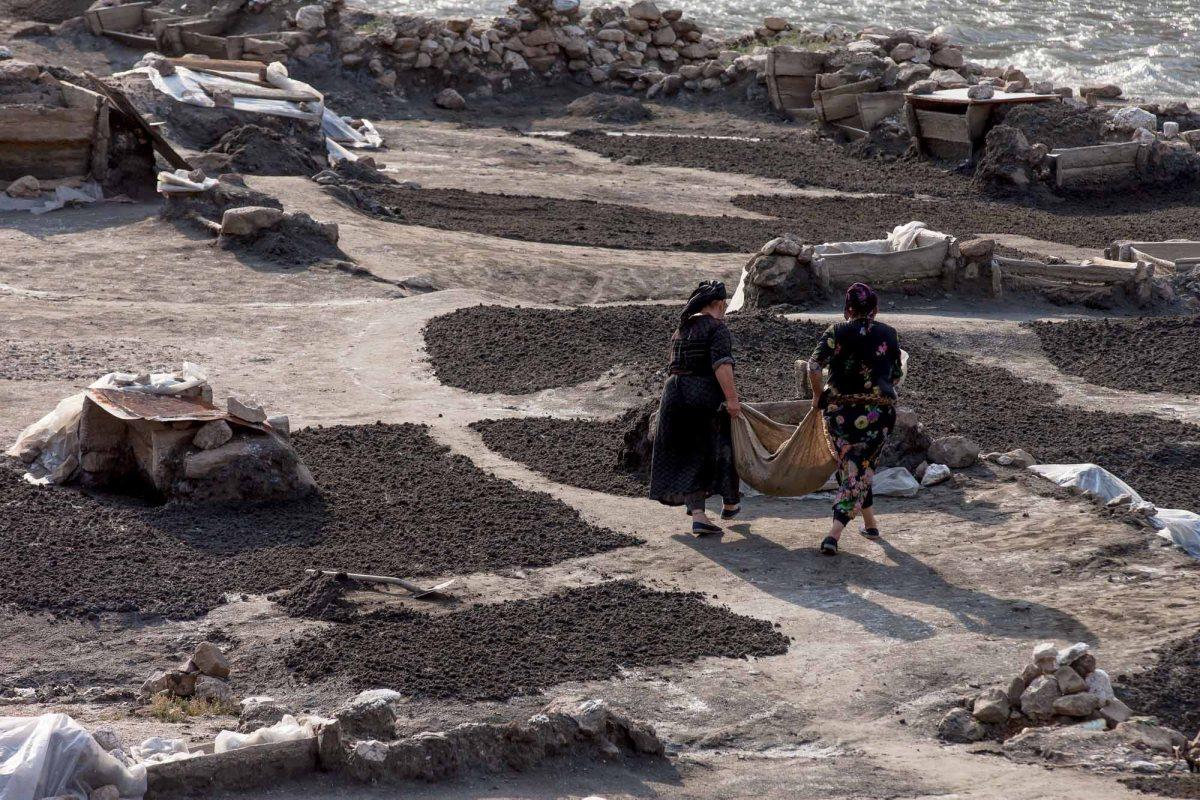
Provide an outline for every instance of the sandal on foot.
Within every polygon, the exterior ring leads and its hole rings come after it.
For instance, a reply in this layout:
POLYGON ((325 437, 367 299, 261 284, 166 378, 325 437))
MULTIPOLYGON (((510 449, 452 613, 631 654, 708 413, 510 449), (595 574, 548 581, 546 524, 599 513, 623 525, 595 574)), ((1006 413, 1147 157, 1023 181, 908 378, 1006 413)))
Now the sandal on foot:
POLYGON ((820 552, 824 555, 835 556, 838 552, 838 540, 831 536, 827 536, 822 542, 820 546, 820 552))
POLYGON ((711 524, 693 521, 692 528, 692 532, 694 535, 717 534, 725 532, 721 527, 711 524))
POLYGON ((721 517, 724 520, 730 520, 735 518, 741 512, 741 507, 739 503, 738 505, 731 509, 722 508, 721 517))
POLYGON ((878 528, 863 528, 861 531, 862 535, 870 539, 876 539, 880 537, 880 532, 878 528))

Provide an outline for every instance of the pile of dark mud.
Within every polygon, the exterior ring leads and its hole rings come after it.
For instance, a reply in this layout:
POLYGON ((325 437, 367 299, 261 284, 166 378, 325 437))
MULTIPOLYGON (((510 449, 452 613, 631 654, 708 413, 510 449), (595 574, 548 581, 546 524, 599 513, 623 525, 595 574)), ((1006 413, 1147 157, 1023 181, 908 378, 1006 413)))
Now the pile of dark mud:
POLYGON ((1156 716, 1166 725, 1192 738, 1200 729, 1200 634, 1195 634, 1160 648, 1154 663, 1145 670, 1118 682, 1115 688, 1118 696, 1132 708, 1143 714, 1156 716))
POLYGON ((303 131, 303 135, 286 135, 280 131, 267 128, 260 125, 251 124, 235 128, 224 134, 208 152, 228 156, 224 170, 254 175, 281 176, 313 176, 325 166, 323 157, 325 148, 323 140, 316 131, 303 131))
POLYGON ((728 216, 713 217, 661 212, 636 207, 581 200, 471 192, 458 189, 425 189, 408 186, 344 181, 338 184, 326 184, 326 190, 340 201, 371 216, 394 222, 527 241, 624 249, 702 252, 752 252, 779 234, 778 225, 768 220, 728 216))
POLYGON ((1104 248, 1117 239, 1159 241, 1175 238, 1200 238, 1200 216, 1194 212, 1200 193, 1194 190, 1156 191, 1135 188, 1114 195, 1084 195, 1061 198, 1040 206, 1032 195, 1007 202, 981 199, 937 199, 833 197, 823 198, 750 195, 735 197, 733 201, 738 207, 779 218, 776 229, 791 232, 808 242, 846 241, 879 238, 897 225, 920 219, 930 228, 967 239, 986 233, 1008 233, 1081 247, 1104 248))
POLYGON ((333 575, 321 573, 307 575, 278 602, 290 616, 332 622, 348 622, 356 616, 356 610, 353 604, 343 598, 347 592, 355 589, 358 585, 343 573, 333 575))
POLYGON ((1003 124, 1018 129, 1030 144, 1043 143, 1051 149, 1100 145, 1104 143, 1109 119, 1107 114, 1099 108, 1086 108, 1080 109, 1064 103, 1039 103, 1035 104, 1016 104, 997 107, 996 124, 1003 124))
POLYGON ((577 99, 567 105, 566 110, 569 116, 590 118, 597 121, 624 124, 641 122, 652 118, 654 114, 635 97, 593 92, 577 99))
POLYGON ((847 192, 881 192, 900 195, 928 194, 943 197, 973 196, 973 191, 967 178, 928 163, 917 161, 888 163, 860 158, 826 141, 799 135, 751 140, 668 136, 610 136, 600 131, 577 131, 566 138, 570 144, 613 159, 633 159, 637 162, 758 176, 788 181, 798 186, 824 188, 847 192))
POLYGON ((639 543, 634 537, 587 525, 577 512, 548 495, 522 490, 489 474, 434 441, 422 425, 375 425, 303 429, 293 436, 295 448, 312 472, 320 493, 298 502, 203 506, 176 504, 149 506, 133 499, 30 486, 15 468, 0 468, 0 568, 7 577, 0 584, 0 604, 76 615, 110 611, 192 618, 222 603, 226 593, 268 593, 294 586, 309 568, 408 576, 473 572, 513 566, 535 567, 639 543), (487 519, 506 520, 502 536, 487 519))
POLYGON ((1183 394, 1200 394, 1200 316, 1131 319, 1075 320, 1060 322, 1037 322, 1031 323, 1049 360, 1065 373, 1081 377, 1093 384, 1124 390, 1169 392, 1183 394))
MULTIPOLYGON (((916 409, 933 435, 967 434, 989 452, 1023 448, 1045 463, 1098 463, 1126 481, 1148 500, 1163 507, 1200 510, 1200 444, 1200 427, 1147 415, 1094 412, 1058 405, 1059 392, 1050 384, 1023 380, 1003 368, 977 364, 959 354, 940 349, 928 334, 900 330, 902 344, 911 354, 901 402, 916 409)), ((667 357, 666 346, 675 320, 661 307, 629 306, 565 311, 483 307, 466 309, 430 322, 425 336, 439 381, 471 391, 529 391, 530 386, 547 389, 556 378, 562 387, 589 380, 618 365, 631 370, 648 396, 660 392, 667 357), (589 348, 578 330, 603 331, 603 347, 589 348), (547 351, 557 363, 545 367, 547 351), (571 322, 586 320, 577 330, 571 322)), ((794 361, 808 356, 824 326, 810 321, 790 322, 774 315, 760 314, 732 318, 740 395, 744 401, 780 400, 796 397, 794 361)), ((582 477, 570 462, 577 451, 614 432, 606 422, 555 427, 556 447, 531 447, 529 451, 500 450, 547 475, 586 488, 627 486, 620 475, 582 477), (586 425, 609 426, 592 431, 586 425)), ((507 423, 492 441, 519 444, 525 438, 509 430, 520 425, 544 425, 527 421, 507 423)))
POLYGON ((533 466, 541 473, 557 483, 620 496, 645 497, 648 476, 640 471, 627 471, 621 463, 623 436, 628 426, 627 414, 615 420, 596 421, 543 418, 515 418, 475 422, 470 426, 480 433, 486 445, 495 452, 533 466))
POLYGON ((100 339, 84 343, 44 340, 16 339, 2 339, 0 343, 0 380, 50 380, 91 381, 106 373, 116 371, 144 371, 159 372, 177 368, 184 360, 197 360, 196 355, 173 347, 157 345, 135 339, 100 339))
POLYGON ((222 248, 240 254, 248 254, 286 268, 305 268, 320 264, 351 264, 353 260, 337 245, 338 233, 336 225, 320 223, 304 212, 293 212, 284 215, 278 224, 268 229, 261 230, 252 236, 222 236, 218 241, 222 248))
POLYGON ((617 581, 531 599, 476 606, 462 612, 433 616, 407 610, 374 612, 356 622, 301 639, 287 654, 285 663, 303 679, 314 682, 333 676, 348 680, 356 689, 389 688, 408 695, 469 700, 501 700, 569 681, 600 680, 612 677, 622 669, 684 663, 707 657, 739 658, 785 654, 789 641, 768 622, 745 617, 705 603, 699 594, 653 591, 633 581, 617 581))
POLYGON ((1183 773, 1158 776, 1144 776, 1122 779, 1122 783, 1137 791, 1161 797, 1178 798, 1185 800, 1194 800, 1200 797, 1200 775, 1183 773))

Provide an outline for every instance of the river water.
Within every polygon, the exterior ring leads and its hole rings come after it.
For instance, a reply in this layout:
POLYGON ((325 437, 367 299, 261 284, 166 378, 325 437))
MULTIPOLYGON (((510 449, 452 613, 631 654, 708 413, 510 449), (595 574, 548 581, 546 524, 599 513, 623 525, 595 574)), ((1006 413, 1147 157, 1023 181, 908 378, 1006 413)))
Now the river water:
MULTIPOLYGON (((764 16, 777 15, 817 31, 829 22, 845 25, 852 30, 871 24, 902 26, 947 33, 966 46, 969 59, 990 65, 1016 64, 1032 77, 1077 87, 1080 83, 1111 82, 1123 86, 1127 95, 1151 100, 1200 98, 1200 4, 1192 0, 1010 0, 1003 2, 971 0, 703 0, 694 3, 679 0, 679 6, 715 33, 740 33, 760 24, 764 16)), ((371 6, 400 13, 485 18, 502 14, 510 0, 359 0, 371 6)), ((594 4, 584 1, 585 10, 594 4)))

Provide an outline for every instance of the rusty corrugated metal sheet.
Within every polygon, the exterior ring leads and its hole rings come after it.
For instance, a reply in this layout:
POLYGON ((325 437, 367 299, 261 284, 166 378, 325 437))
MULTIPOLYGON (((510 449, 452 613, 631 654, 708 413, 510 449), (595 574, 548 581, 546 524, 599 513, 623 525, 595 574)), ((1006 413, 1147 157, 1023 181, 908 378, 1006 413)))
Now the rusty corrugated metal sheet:
POLYGON ((123 391, 111 389, 88 389, 87 394, 88 398, 116 417, 126 420, 142 419, 163 422, 186 421, 209 421, 230 418, 228 413, 198 398, 179 397, 135 391, 123 391))

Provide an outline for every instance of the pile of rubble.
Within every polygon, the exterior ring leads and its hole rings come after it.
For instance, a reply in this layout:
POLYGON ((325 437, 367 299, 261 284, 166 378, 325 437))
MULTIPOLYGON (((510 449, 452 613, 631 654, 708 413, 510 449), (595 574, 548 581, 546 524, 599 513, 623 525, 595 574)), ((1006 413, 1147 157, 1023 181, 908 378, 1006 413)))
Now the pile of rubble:
POLYGON ((142 684, 139 697, 144 701, 148 701, 159 695, 165 695, 170 698, 184 698, 205 701, 220 707, 233 707, 236 701, 228 682, 231 672, 228 660, 220 648, 210 642, 201 642, 190 657, 177 668, 155 672, 142 684))
POLYGON ((1034 648, 1032 661, 1005 686, 990 688, 977 695, 964 698, 963 705, 950 710, 940 722, 938 732, 943 740, 953 742, 973 742, 989 738, 1003 740, 1029 727, 1087 724, 1094 730, 1114 729, 1134 718, 1134 712, 1115 696, 1109 675, 1097 666, 1097 660, 1086 642, 1059 649, 1053 642, 1043 642, 1034 648))

